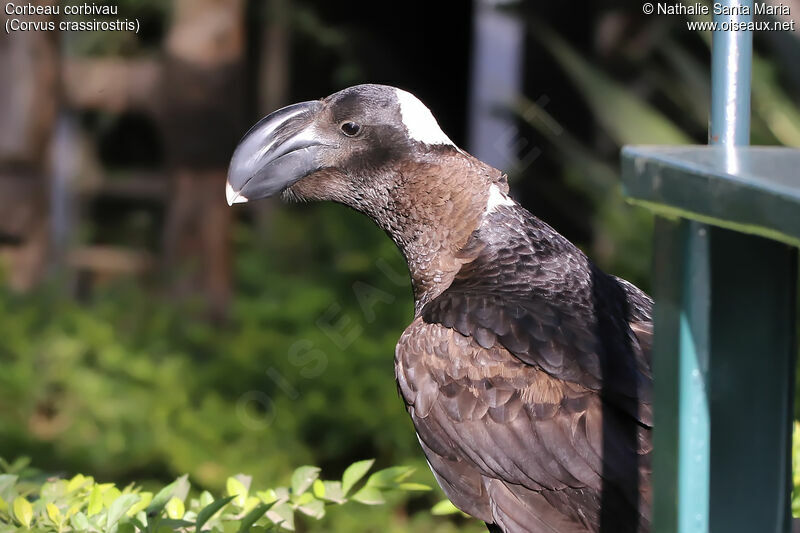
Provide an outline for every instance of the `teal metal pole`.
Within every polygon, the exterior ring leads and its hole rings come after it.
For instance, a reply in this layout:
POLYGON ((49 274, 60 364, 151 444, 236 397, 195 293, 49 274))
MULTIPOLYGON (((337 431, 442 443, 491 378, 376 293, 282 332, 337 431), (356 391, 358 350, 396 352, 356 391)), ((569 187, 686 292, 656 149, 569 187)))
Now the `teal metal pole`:
MULTIPOLYGON (((681 420, 680 441, 693 454, 686 458, 691 464, 704 466, 698 471, 684 470, 680 482, 688 491, 683 500, 707 493, 705 502, 708 521, 700 531, 719 533, 754 531, 774 533, 789 531, 791 425, 794 381, 797 252, 785 244, 712 226, 701 227, 706 253, 693 259, 702 266, 698 272, 707 277, 707 315, 692 323, 691 313, 686 313, 687 323, 704 331, 706 353, 696 359, 700 364, 680 372, 694 386, 693 376, 703 375, 703 384, 689 400, 704 407, 691 420, 681 420), (710 437, 707 441, 683 433, 688 429, 710 437)), ((753 20, 754 0, 723 0, 714 21, 718 27, 712 38, 712 90, 709 144, 725 146, 726 167, 731 174, 740 171, 738 146, 750 144, 750 105, 753 32, 742 28, 753 20)), ((681 517, 697 525, 697 515, 681 517)), ((689 310, 697 308, 697 302, 690 298, 689 310)))
MULTIPOLYGON (((686 277, 683 282, 683 292, 679 326, 680 345, 677 377, 679 381, 678 455, 679 459, 678 491, 679 529, 682 533, 705 533, 711 528, 712 417, 710 395, 711 346, 712 280, 712 247, 709 240, 719 230, 698 222, 683 221, 683 246, 686 277)), ((750 98, 752 47, 752 32, 737 30, 742 25, 752 21, 753 0, 723 0, 712 21, 718 26, 712 37, 712 89, 708 144, 730 146, 750 144, 750 98)), ((729 166, 734 167, 736 155, 731 152, 729 166)))
POLYGON ((768 219, 787 217, 754 200, 738 199, 728 184, 759 189, 755 175, 766 185, 781 176, 779 168, 765 161, 754 167, 751 155, 759 151, 749 147, 752 41, 753 0, 722 0, 716 3, 712 52, 712 90, 708 148, 685 149, 683 157, 658 167, 657 148, 651 148, 651 169, 647 170, 648 156, 623 156, 629 174, 649 181, 656 199, 652 205, 683 208, 685 219, 656 217, 654 266, 655 332, 653 355, 654 388, 653 533, 787 533, 791 530, 790 477, 796 341, 798 251, 784 240, 757 236, 747 224, 735 225, 741 232, 723 228, 725 220, 742 221, 757 213, 768 219), (715 206, 718 217, 702 217, 700 205, 690 197, 700 195, 707 206, 715 206), (682 186, 667 187, 663 172, 668 169, 682 175, 682 186), (700 154, 718 163, 710 170, 692 159, 700 154), (703 224, 697 220, 718 220, 720 225, 703 224), (711 171, 716 176, 713 184, 706 172, 711 171))
MULTIPOLYGON (((796 250, 780 243, 715 227, 709 227, 710 294, 709 369, 706 381, 709 404, 710 438, 709 455, 709 529, 713 532, 751 531, 785 532, 790 530, 790 480, 792 424, 796 349, 795 332, 797 259, 796 250), (741 395, 744 390, 750 391, 749 397, 741 395)), ((753 1, 725 0, 721 11, 733 13, 714 17, 719 27, 712 39, 712 94, 709 144, 726 146, 726 166, 734 173, 739 170, 737 147, 750 143, 750 95, 753 33, 737 29, 753 20, 753 1)))

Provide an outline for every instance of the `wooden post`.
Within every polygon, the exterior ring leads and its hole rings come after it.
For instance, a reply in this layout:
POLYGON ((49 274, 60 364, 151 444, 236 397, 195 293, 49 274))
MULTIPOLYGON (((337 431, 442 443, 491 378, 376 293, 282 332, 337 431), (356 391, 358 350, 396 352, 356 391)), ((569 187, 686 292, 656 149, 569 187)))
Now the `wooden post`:
MULTIPOLYGON (((11 286, 20 289, 30 288, 44 276, 49 253, 48 179, 50 144, 57 112, 59 65, 57 35, 51 32, 34 32, 0 34, 0 101, 0 118, 4 126, 0 129, 0 212, 4 213, 0 220, 0 261, 11 286)), ((0 9, 0 25, 4 25, 7 15, 0 9)), ((36 1, 36 5, 49 2, 36 1)))
POLYGON ((173 273, 174 286, 180 294, 196 294, 199 290, 207 296, 212 316, 223 317, 230 297, 230 255, 229 247, 231 215, 224 200, 224 187, 229 157, 244 129, 244 6, 242 0, 177 0, 174 5, 173 23, 167 38, 167 55, 164 72, 162 125, 165 136, 167 161, 174 179, 169 201, 169 212, 164 245, 169 267, 173 273))

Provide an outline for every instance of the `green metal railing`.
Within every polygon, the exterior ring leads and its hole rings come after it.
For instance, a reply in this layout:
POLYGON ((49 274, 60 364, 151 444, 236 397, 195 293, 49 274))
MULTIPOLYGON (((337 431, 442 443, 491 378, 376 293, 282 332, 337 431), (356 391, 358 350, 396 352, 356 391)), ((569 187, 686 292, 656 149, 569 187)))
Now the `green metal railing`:
MULTIPOLYGON (((654 272, 655 319, 654 374, 655 385, 654 472, 654 533, 773 533, 790 531, 790 463, 796 346, 797 248, 800 244, 800 149, 749 146, 752 37, 751 31, 714 31, 712 49, 712 99, 708 146, 625 147, 622 154, 624 190, 631 200, 656 212, 654 272)), ((719 16, 715 22, 749 22, 753 15, 719 16)), ((730 7, 747 6, 752 14, 754 0, 727 0, 720 3, 730 7)))

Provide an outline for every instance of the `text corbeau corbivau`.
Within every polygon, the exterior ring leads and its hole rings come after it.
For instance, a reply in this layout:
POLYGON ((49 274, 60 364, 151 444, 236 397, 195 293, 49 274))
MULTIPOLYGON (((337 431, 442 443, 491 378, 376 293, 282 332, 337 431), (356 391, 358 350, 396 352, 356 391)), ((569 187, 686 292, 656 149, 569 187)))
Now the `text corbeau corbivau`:
POLYGON ((55 3, 51 5, 38 5, 28 2, 4 2, 4 8, 6 33, 32 31, 127 31, 139 33, 139 23, 138 19, 119 18, 119 6, 111 4, 81 3, 55 3))

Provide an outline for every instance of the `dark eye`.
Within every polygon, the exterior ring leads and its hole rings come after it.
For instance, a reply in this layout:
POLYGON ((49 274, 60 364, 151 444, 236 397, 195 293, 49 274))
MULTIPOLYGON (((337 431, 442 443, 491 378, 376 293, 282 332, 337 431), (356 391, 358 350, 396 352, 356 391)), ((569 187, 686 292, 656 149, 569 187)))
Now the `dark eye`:
POLYGON ((348 121, 341 124, 340 127, 341 131, 346 135, 352 137, 357 135, 361 130, 361 126, 354 122, 348 121))

